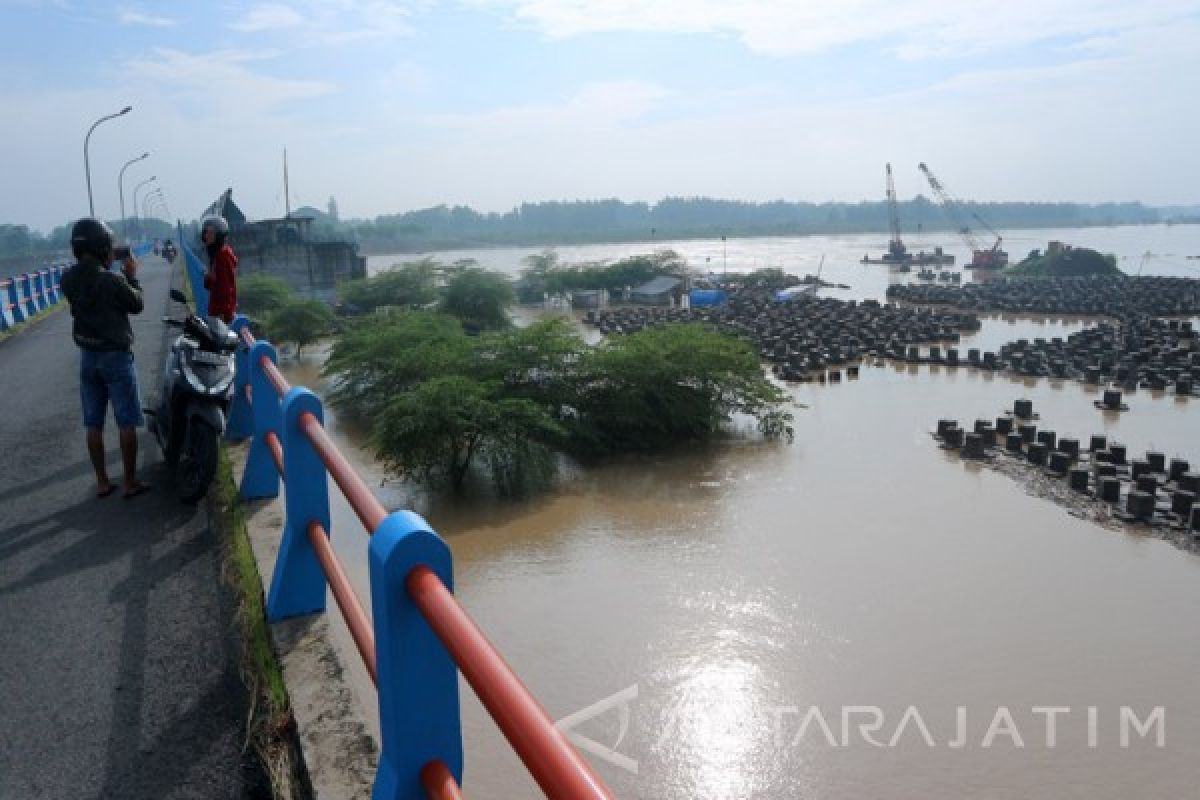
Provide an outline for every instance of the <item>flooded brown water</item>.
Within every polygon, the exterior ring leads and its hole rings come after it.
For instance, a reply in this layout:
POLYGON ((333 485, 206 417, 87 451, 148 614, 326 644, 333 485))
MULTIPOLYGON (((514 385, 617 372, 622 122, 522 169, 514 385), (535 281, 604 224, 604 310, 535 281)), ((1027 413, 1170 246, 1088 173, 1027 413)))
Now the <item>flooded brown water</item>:
MULTIPOLYGON (((1042 427, 1082 438, 1104 432, 1136 453, 1152 448, 1200 462, 1200 401, 1142 391, 1126 396, 1127 413, 1099 412, 1095 387, 925 366, 865 367, 858 381, 794 386, 796 441, 789 446, 743 439, 660 458, 631 460, 579 472, 547 495, 522 503, 432 498, 395 483, 378 488, 385 505, 415 507, 451 543, 459 598, 555 719, 618 695, 609 709, 573 729, 613 753, 588 757, 621 798, 1180 798, 1195 796, 1200 725, 1200 633, 1200 558, 1155 538, 1103 529, 1030 494, 1014 480, 936 448, 928 434, 939 417, 996 417, 1020 397, 1032 398, 1042 427), (1121 741, 1123 707, 1144 721, 1161 708, 1164 746, 1126 726, 1127 747, 1121 741), (1053 746, 1046 728, 1051 714, 1057 722, 1053 746), (828 738, 813 717, 813 708, 831 729, 828 738)), ((541 796, 465 684, 466 790, 472 796, 514 798, 541 796)), ((1065 335, 1085 322, 991 319, 961 347, 993 348, 1012 338, 1065 335)), ((339 499, 334 508, 334 542, 367 599, 362 529, 339 499)), ((384 478, 353 432, 330 415, 329 426, 374 485, 384 478)), ((316 386, 315 366, 291 364, 291 380, 316 386)))

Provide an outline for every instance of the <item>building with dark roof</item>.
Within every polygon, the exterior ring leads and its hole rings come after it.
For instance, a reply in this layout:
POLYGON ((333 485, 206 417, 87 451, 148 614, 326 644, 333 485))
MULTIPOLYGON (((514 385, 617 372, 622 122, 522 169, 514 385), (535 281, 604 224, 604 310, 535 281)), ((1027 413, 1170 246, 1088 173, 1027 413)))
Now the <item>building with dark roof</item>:
POLYGON ((218 215, 224 217, 230 226, 229 240, 238 257, 238 270, 241 275, 264 274, 279 278, 297 293, 333 302, 336 284, 347 280, 366 277, 366 258, 357 253, 357 244, 348 240, 324 238, 314 234, 312 217, 298 216, 250 221, 232 199, 232 189, 228 188, 205 211, 203 216, 218 215))

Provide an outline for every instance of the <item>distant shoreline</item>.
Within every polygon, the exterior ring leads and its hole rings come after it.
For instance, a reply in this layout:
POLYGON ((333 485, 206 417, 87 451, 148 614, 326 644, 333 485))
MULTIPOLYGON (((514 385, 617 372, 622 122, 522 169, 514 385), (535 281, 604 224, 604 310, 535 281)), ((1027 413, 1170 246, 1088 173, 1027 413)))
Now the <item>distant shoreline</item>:
MULTIPOLYGON (((816 236, 852 236, 875 233, 887 236, 888 230, 871 227, 859 229, 835 228, 777 230, 735 229, 715 230, 661 231, 651 239, 642 231, 632 232, 612 231, 570 236, 463 238, 447 238, 400 241, 389 243, 359 243, 359 254, 366 256, 405 254, 418 255, 431 252, 462 250, 481 250, 494 248, 567 247, 588 245, 642 243, 655 247, 669 241, 690 241, 725 238, 782 238, 816 236)), ((1013 228, 1023 230, 1046 230, 1062 228, 1093 228, 1200 225, 1200 220, 1180 222, 1131 222, 1113 223, 1101 222, 1026 224, 1013 228)), ((954 230, 945 226, 930 226, 918 231, 904 231, 901 236, 913 237, 931 234, 953 234, 954 230)))

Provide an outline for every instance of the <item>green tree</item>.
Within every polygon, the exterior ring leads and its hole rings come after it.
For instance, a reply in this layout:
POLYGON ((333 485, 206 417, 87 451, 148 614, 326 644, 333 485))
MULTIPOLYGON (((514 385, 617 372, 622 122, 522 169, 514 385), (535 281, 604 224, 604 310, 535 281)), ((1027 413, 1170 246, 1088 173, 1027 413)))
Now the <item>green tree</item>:
POLYGON ((713 437, 738 414, 754 418, 764 437, 791 439, 790 414, 780 408, 787 395, 767 380, 754 350, 741 340, 696 325, 659 327, 590 348, 567 322, 554 318, 526 326, 468 336, 456 318, 422 310, 361 318, 337 339, 325 370, 334 383, 333 403, 371 424, 374 447, 394 473, 420 481, 442 481, 460 488, 474 465, 482 464, 502 494, 522 494, 554 477, 559 452, 595 455, 666 448, 713 437))
POLYGON ((36 245, 40 245, 39 236, 24 225, 16 225, 0 224, 0 256, 25 255, 30 253, 34 250, 36 245))
POLYGON ((544 259, 531 264, 524 274, 541 282, 546 292, 563 292, 579 289, 602 289, 615 290, 642 285, 653 278, 665 275, 684 275, 687 271, 686 261, 676 252, 666 248, 653 253, 629 256, 610 264, 588 263, 560 267, 556 261, 549 262, 544 259))
POLYGON ((434 260, 426 258, 418 261, 405 263, 367 278, 344 282, 338 286, 338 296, 344 303, 355 306, 364 311, 370 311, 381 307, 420 308, 433 303, 437 298, 437 282, 439 266, 434 260))
POLYGON ((251 274, 237 282, 238 310, 248 315, 259 315, 282 309, 292 298, 292 292, 286 283, 277 277, 259 274, 251 274))
POLYGON ((382 411, 389 399, 435 377, 450 374, 465 374, 471 370, 472 343, 463 333, 461 323, 455 318, 430 312, 413 311, 374 316, 358 320, 336 340, 325 366, 325 374, 334 379, 333 400, 364 420, 371 420, 382 411))
POLYGON ((1122 274, 1116 263, 1116 256, 1102 254, 1092 249, 1071 247, 1058 250, 1041 255, 1037 250, 1031 251, 1028 257, 1018 264, 1006 269, 1006 274, 1022 276, 1055 277, 1073 277, 1118 275, 1122 274))
POLYGON ((377 453, 397 475, 430 482, 445 480, 456 489, 460 489, 476 457, 488 458, 492 476, 502 493, 515 494, 536 481, 544 480, 553 465, 552 452, 545 443, 561 437, 562 429, 547 410, 531 400, 504 396, 499 385, 459 375, 448 375, 432 379, 394 397, 383 410, 373 432, 377 453))
POLYGON ((331 333, 334 319, 332 311, 326 304, 316 300, 299 299, 293 300, 270 316, 267 328, 272 338, 279 342, 293 342, 296 346, 297 357, 303 346, 310 344, 331 333))
POLYGON ((798 279, 786 273, 781 267, 767 267, 752 271, 741 278, 742 285, 747 287, 769 289, 781 289, 798 283, 798 279))
POLYGON ((579 371, 583 387, 579 394, 576 445, 600 453, 663 449, 686 442, 711 439, 736 413, 754 418, 764 437, 792 439, 791 415, 779 408, 788 395, 765 378, 758 356, 747 342, 697 325, 689 324, 655 327, 633 334, 610 339, 585 353, 579 371))
POLYGON ((442 312, 460 318, 465 328, 477 330, 498 330, 508 328, 512 325, 506 310, 513 304, 515 297, 512 284, 506 275, 473 266, 468 266, 456 270, 446 285, 439 307, 442 312))

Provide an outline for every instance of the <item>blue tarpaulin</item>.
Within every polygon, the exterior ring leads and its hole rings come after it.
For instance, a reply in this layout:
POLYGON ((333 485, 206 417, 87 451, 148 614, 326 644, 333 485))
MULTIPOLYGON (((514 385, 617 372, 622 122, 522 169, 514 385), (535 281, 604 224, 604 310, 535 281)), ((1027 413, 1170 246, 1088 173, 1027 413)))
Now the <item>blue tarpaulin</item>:
POLYGON ((727 301, 728 297, 724 290, 715 289, 692 289, 689 293, 689 302, 691 307, 698 307, 719 305, 727 301))

